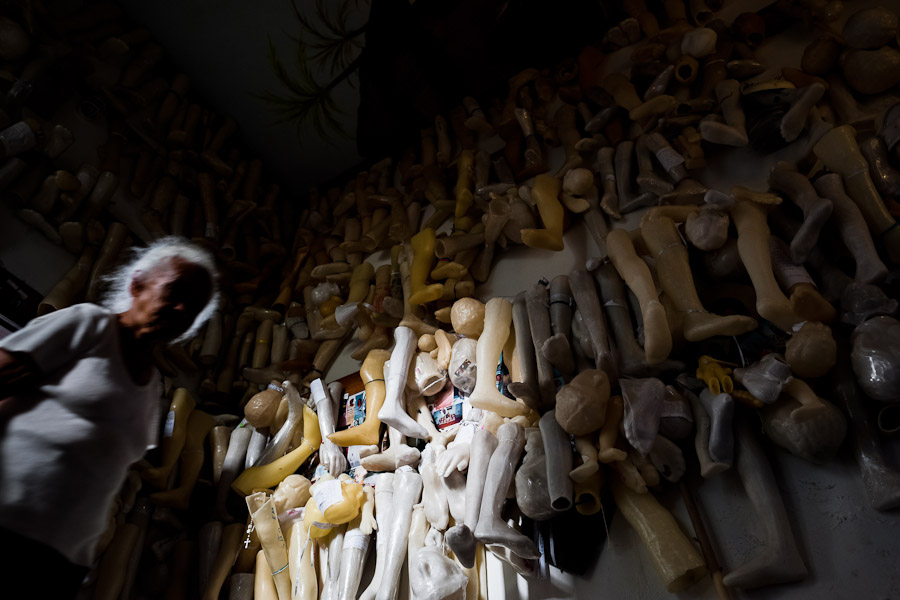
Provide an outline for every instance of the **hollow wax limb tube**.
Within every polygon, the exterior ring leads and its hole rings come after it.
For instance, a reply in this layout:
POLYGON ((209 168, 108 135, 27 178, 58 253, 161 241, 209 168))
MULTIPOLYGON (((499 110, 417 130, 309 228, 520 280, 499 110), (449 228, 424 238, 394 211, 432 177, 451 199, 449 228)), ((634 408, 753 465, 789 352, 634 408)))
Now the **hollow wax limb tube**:
POLYGON ((545 340, 542 347, 545 357, 567 377, 571 376, 575 369, 574 359, 569 341, 571 331, 572 309, 572 297, 567 275, 557 275, 551 282, 549 292, 549 307, 550 319, 553 335, 545 340))
POLYGON ((233 481, 244 464, 244 460, 253 430, 252 427, 243 422, 231 432, 230 439, 217 486, 216 505, 216 513, 220 519, 232 521, 232 516, 227 513, 226 502, 233 481))
POLYGON ((538 408, 549 408, 555 404, 555 387, 553 369, 549 359, 543 352, 543 347, 551 332, 551 325, 547 306, 549 297, 547 287, 539 282, 526 292, 526 303, 529 326, 537 370, 537 383, 540 396, 538 408))
POLYGON ((171 430, 168 425, 162 441, 162 460, 159 467, 146 469, 141 474, 142 478, 155 487, 164 488, 184 446, 188 419, 196 404, 194 398, 186 388, 176 388, 166 419, 167 423, 172 422, 171 430))
POLYGON ((569 276, 569 282, 578 310, 582 316, 590 338, 593 351, 596 368, 605 372, 612 383, 618 380, 618 371, 613 351, 610 347, 610 342, 605 320, 595 288, 594 280, 585 269, 574 269, 569 276))
POLYGON ((815 155, 830 169, 842 176, 848 193, 859 208, 874 238, 884 246, 889 259, 894 263, 900 263, 900 230, 894 217, 890 214, 869 175, 867 162, 861 153, 855 139, 855 129, 849 125, 843 125, 826 132, 813 148, 815 155))
POLYGON ((536 410, 539 405, 539 398, 536 385, 538 378, 537 358, 531 332, 525 292, 521 292, 516 297, 513 304, 512 317, 516 343, 516 352, 519 368, 519 380, 511 382, 509 388, 511 393, 522 400, 529 408, 536 410))
POLYGON ((321 441, 317 415, 309 407, 304 406, 303 429, 303 439, 299 446, 287 454, 266 465, 251 467, 239 475, 232 485, 232 489, 245 496, 249 495, 253 489, 274 487, 286 477, 291 474, 319 448, 321 441))
POLYGON ((666 359, 671 351, 672 341, 664 308, 660 302, 649 268, 638 256, 628 233, 622 230, 614 230, 607 236, 607 246, 611 261, 622 278, 636 296, 640 304, 642 320, 644 324, 644 346, 646 361, 649 366, 657 365, 666 359))
POLYGON ((768 181, 772 189, 783 193, 795 203, 802 211, 804 216, 802 225, 790 242, 791 257, 798 264, 806 262, 810 252, 817 244, 821 229, 832 214, 832 204, 830 200, 818 196, 815 189, 806 177, 798 171, 796 165, 779 160, 770 170, 768 181))
POLYGON ((327 435, 328 439, 339 446, 362 445, 370 445, 378 443, 381 424, 378 414, 385 400, 384 364, 391 356, 390 351, 378 349, 370 351, 363 362, 360 369, 360 376, 364 385, 367 408, 365 421, 361 425, 327 435))
POLYGON ((784 295, 778 285, 773 273, 769 248, 770 231, 766 219, 765 207, 754 202, 746 201, 737 201, 729 210, 738 233, 738 250, 745 267, 750 277, 757 295, 756 306, 758 314, 768 320, 784 331, 792 331, 793 326, 803 320, 793 310, 788 299, 784 295))
POLYGON ((485 308, 485 324, 483 332, 478 341, 476 352, 476 364, 483 366, 477 370, 476 386, 469 398, 472 407, 492 411, 503 417, 512 417, 528 414, 530 409, 523 403, 516 402, 502 395, 496 388, 495 368, 490 366, 498 364, 501 351, 509 336, 512 316, 512 304, 507 300, 498 297, 490 299, 485 308))
POLYGON ((733 426, 734 400, 728 393, 713 394, 708 388, 704 388, 699 396, 700 403, 710 418, 710 425, 708 439, 708 454, 710 459, 717 463, 731 464, 733 460, 734 439, 733 426))
POLYGON ((487 429, 478 429, 475 433, 471 443, 471 453, 466 480, 465 499, 466 515, 463 523, 458 523, 447 531, 445 538, 447 545, 451 548, 462 565, 467 568, 471 568, 475 565, 476 549, 476 542, 473 532, 477 525, 483 497, 488 469, 491 458, 498 444, 497 437, 487 429))
POLYGON ((509 526, 501 519, 500 515, 516 466, 524 448, 525 440, 524 431, 518 423, 508 422, 498 427, 498 445, 491 458, 488 468, 478 520, 474 533, 476 539, 485 544, 496 544, 505 547, 523 559, 536 559, 541 555, 533 541, 509 526))
POLYGON ((862 283, 873 283, 883 278, 887 273, 887 268, 879 256, 860 209, 846 194, 840 174, 830 173, 818 177, 814 184, 816 190, 821 196, 830 200, 833 205, 833 219, 839 230, 841 238, 856 262, 855 281, 862 283))
POLYGON ((404 326, 399 326, 394 329, 395 347, 391 354, 389 374, 386 379, 386 394, 384 402, 378 413, 378 418, 404 435, 421 439, 426 439, 427 431, 407 414, 404 402, 403 393, 408 373, 417 343, 417 336, 413 330, 404 326))
POLYGON ((635 339, 633 326, 625 294, 624 282, 616 270, 614 265, 606 262, 593 272, 600 291, 600 297, 614 337, 619 361, 619 367, 622 374, 630 376, 644 376, 647 370, 644 352, 635 339))
MULTIPOLYGON (((291 600, 316 600, 319 591, 317 574, 313 564, 313 554, 315 546, 309 535, 309 531, 304 519, 298 519, 293 522, 291 529, 288 568, 289 580, 291 584, 291 600)), ((267 569, 264 573, 265 577, 272 579, 271 571, 267 569)))
POLYGON ((805 578, 808 572, 796 544, 790 521, 770 465, 763 450, 755 436, 749 419, 737 419, 736 426, 737 447, 736 452, 736 466, 746 493, 757 515, 765 545, 756 556, 727 574, 723 579, 726 586, 746 589, 791 582, 805 578))
POLYGON ((345 457, 336 444, 326 437, 335 432, 335 403, 326 390, 321 379, 315 379, 310 386, 311 394, 316 406, 320 431, 323 439, 319 451, 319 458, 320 462, 332 476, 336 477, 347 470, 348 465, 345 457))
POLYGON ((396 600, 399 589, 400 573, 408 546, 408 539, 413 505, 418 502, 422 491, 422 480, 420 474, 411 471, 401 471, 395 474, 391 524, 390 528, 382 533, 388 534, 384 552, 386 556, 380 584, 376 596, 376 600, 396 600))
POLYGON ((291 579, 288 570, 288 552, 275 510, 273 499, 264 492, 258 492, 246 497, 246 503, 268 564, 271 568, 271 574, 274 580, 279 600, 291 600, 291 579))
POLYGON ((649 553, 655 568, 668 592, 675 593, 685 590, 701 579, 706 573, 705 563, 699 552, 681 530, 672 515, 649 493, 642 494, 636 493, 625 485, 618 477, 614 476, 611 481, 613 494, 617 507, 628 522, 635 530, 649 553))
POLYGON ((573 499, 573 483, 568 474, 572 469, 572 455, 569 437, 556 420, 555 410, 550 410, 540 418, 540 428, 547 460, 547 481, 552 509, 562 512, 571 508, 573 499))
POLYGON ((150 496, 151 500, 157 505, 185 510, 189 507, 190 498, 204 462, 204 440, 215 424, 215 419, 206 413, 195 409, 191 414, 188 421, 184 447, 181 457, 181 469, 178 487, 170 490, 155 493, 150 496))
POLYGON ((562 237, 564 210, 558 198, 561 188, 561 181, 549 174, 540 174, 535 178, 535 182, 530 195, 537 205, 544 229, 525 228, 521 230, 522 241, 527 246, 548 250, 559 251, 563 250, 564 244, 562 237))
POLYGON ((218 551, 210 569, 206 585, 203 590, 201 600, 216 600, 219 596, 221 588, 232 569, 240 547, 240 542, 244 532, 244 523, 232 523, 223 529, 218 551))
MULTIPOLYGON (((684 315, 683 333, 686 340, 696 342, 718 335, 729 336, 739 335, 754 330, 757 324, 754 318, 741 315, 720 316, 707 312, 701 302, 695 288, 689 262, 688 251, 681 241, 672 218, 651 209, 643 218, 641 224, 641 233, 649 251, 656 258, 657 272, 662 289, 684 315)), ((649 334, 649 330, 645 329, 645 335, 649 334)))

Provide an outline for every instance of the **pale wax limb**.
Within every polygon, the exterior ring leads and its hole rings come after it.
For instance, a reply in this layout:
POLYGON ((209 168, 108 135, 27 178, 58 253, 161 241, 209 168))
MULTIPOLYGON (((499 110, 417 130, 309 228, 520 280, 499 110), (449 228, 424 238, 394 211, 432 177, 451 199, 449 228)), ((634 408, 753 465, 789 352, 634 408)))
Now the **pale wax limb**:
POLYGON ((436 428, 431 410, 428 407, 423 396, 419 394, 416 394, 407 399, 407 406, 408 414, 415 419, 417 423, 423 427, 428 433, 426 438, 434 449, 443 451, 445 449, 451 438, 448 434, 442 433, 436 428))
POLYGON ((266 559, 264 553, 261 549, 256 556, 254 580, 254 600, 281 600, 278 595, 274 580, 271 574, 271 571, 266 559))
POLYGON ((624 401, 620 395, 612 395, 607 403, 606 416, 604 424, 598 436, 598 460, 603 463, 610 463, 624 460, 627 455, 621 450, 615 447, 619 434, 619 429, 624 413, 624 401))
POLYGON ((791 524, 770 465, 761 446, 754 435, 750 421, 746 419, 737 419, 736 427, 737 435, 736 466, 746 493, 758 517, 758 522, 762 529, 765 546, 756 556, 730 572, 723 578, 726 586, 746 589, 795 581, 805 578, 808 572, 797 546, 792 531, 791 524))
POLYGON ((362 518, 361 516, 350 522, 343 537, 343 545, 341 551, 341 566, 336 595, 336 600, 354 600, 359 587, 371 537, 370 533, 364 533, 360 526, 362 518))
POLYGON ((681 530, 672 515, 649 493, 639 494, 630 489, 617 477, 613 477, 611 482, 614 498, 618 509, 640 537, 650 555, 655 568, 668 592, 675 593, 685 590, 705 576, 706 568, 702 556, 681 530))
MULTIPOLYGON (((315 546, 303 519, 297 519, 292 525, 291 539, 289 551, 288 571, 291 584, 291 600, 315 600, 318 596, 318 580, 312 556, 315 546)), ((271 571, 265 570, 265 576, 271 578, 271 571)))
POLYGON ((552 509, 559 511, 566 511, 572 506, 573 496, 573 485, 568 473, 572 470, 573 459, 568 435, 562 428, 556 420, 555 410, 550 410, 540 418, 540 429, 547 458, 547 485, 552 509))
POLYGON ((327 438, 339 446, 362 445, 369 445, 376 444, 379 440, 381 421, 378 417, 378 412, 383 405, 385 397, 384 364, 392 355, 388 350, 370 350, 359 371, 365 388, 366 408, 366 419, 361 425, 330 434, 327 438))
POLYGON ((568 378, 575 372, 575 366, 574 359, 569 341, 571 333, 572 310, 573 300, 567 276, 558 274, 551 282, 549 300, 549 312, 553 335, 544 341, 542 347, 543 353, 552 364, 558 368, 564 377, 568 378))
MULTIPOLYGON (((686 341, 700 341, 717 335, 730 336, 739 335, 754 330, 757 324, 754 318, 741 315, 720 316, 708 312, 703 306, 697 294, 690 268, 687 248, 683 244, 672 219, 652 209, 643 217, 641 225, 641 233, 649 251, 656 259, 657 271, 662 289, 684 315, 683 333, 686 341)), ((632 288, 640 300, 642 295, 632 288)), ((649 334, 649 329, 645 329, 645 334, 649 334)), ((644 301, 641 299, 644 314, 644 301)))
POLYGON ((774 165, 769 174, 768 182, 772 189, 783 193, 793 201, 802 211, 804 216, 802 225, 790 242, 790 250, 791 256, 795 263, 800 264, 806 262, 810 252, 817 243, 821 229, 831 215, 833 208, 832 203, 829 199, 818 196, 815 189, 806 177, 798 171, 796 165, 782 161, 774 165))
POLYGON ((421 475, 423 488, 422 497, 426 518, 431 525, 441 530, 446 530, 449 524, 449 508, 446 495, 440 481, 440 477, 436 472, 434 450, 429 443, 422 454, 422 461, 419 467, 419 471, 421 475))
POLYGON ((258 492, 246 497, 246 502, 268 563, 272 568, 271 573, 274 580, 279 600, 291 600, 291 580, 287 569, 288 563, 288 554, 283 535, 280 528, 273 501, 265 492, 258 492))
POLYGON ((757 295, 756 309, 759 315, 768 320, 784 331, 791 331, 793 326, 803 320, 795 314, 788 300, 781 291, 774 277, 768 243, 770 234, 766 219, 765 207, 754 202, 738 201, 729 209, 738 233, 738 250, 745 267, 750 277, 757 295))
POLYGON ((538 377, 537 358, 531 332, 526 302, 526 292, 517 294, 513 304, 512 317, 516 341, 516 352, 519 367, 518 380, 514 375, 509 387, 511 393, 522 400, 529 407, 536 410, 539 402, 536 384, 538 377))
POLYGON ((480 429, 475 432, 472 444, 471 458, 466 483, 466 513, 464 522, 456 525, 448 531, 445 537, 447 545, 452 549, 463 566, 469 568, 473 567, 475 563, 476 542, 473 533, 478 521, 490 459, 498 443, 496 436, 486 429, 480 429))
POLYGON ((509 335, 512 315, 512 304, 503 298, 493 298, 486 304, 485 327, 477 346, 477 364, 485 366, 478 370, 476 385, 469 399, 472 406, 484 410, 489 410, 506 417, 528 414, 529 410, 527 406, 505 397, 496 389, 494 368, 489 367, 498 363, 501 351, 509 335))
POLYGON ((406 553, 413 505, 418 501, 422 491, 422 482, 420 474, 410 471, 400 471, 395 475, 392 508, 392 519, 391 527, 386 531, 388 538, 384 551, 386 555, 384 568, 379 586, 378 592, 375 596, 376 600, 395 600, 399 591, 400 573, 406 553))
POLYGON ((498 430, 498 446, 492 456, 489 465, 477 524, 474 530, 475 539, 486 544, 496 544, 506 547, 522 558, 537 558, 541 555, 533 541, 508 526, 500 517, 501 510, 506 498, 506 494, 514 475, 514 469, 524 448, 524 432, 520 425, 510 422, 502 424, 498 430))
MULTIPOLYGON (((261 466, 267 464, 284 455, 294 435, 295 430, 301 425, 303 418, 303 404, 298 390, 290 381, 286 380, 281 384, 287 404, 288 410, 287 418, 266 446, 252 466, 261 466)), ((269 424, 273 427, 277 426, 276 422, 269 424)))
POLYGON ((539 282, 526 292, 526 304, 528 316, 528 323, 533 345, 533 351, 536 361, 538 391, 540 395, 540 402, 538 408, 551 408, 555 403, 555 386, 553 374, 553 365, 543 351, 544 345, 551 335, 551 327, 548 309, 549 296, 547 288, 543 283, 539 282))
POLYGON ((386 395, 384 403, 378 413, 379 419, 401 432, 405 436, 423 439, 427 438, 427 431, 406 413, 403 394, 408 373, 417 342, 417 336, 412 329, 399 325, 394 331, 396 345, 391 354, 390 368, 386 383, 386 395))
POLYGON ((420 599, 462 600, 465 596, 468 579, 460 567, 437 548, 427 547, 417 552, 414 556, 410 555, 410 587, 416 594, 410 598, 420 599))
POLYGON ((184 446, 188 419, 196 404, 194 398, 186 388, 176 388, 169 410, 167 420, 172 420, 174 424, 170 435, 164 436, 162 442, 162 461, 159 467, 144 470, 141 474, 142 478, 152 485, 158 488, 165 488, 170 475, 175 466, 184 446))
POLYGON ((213 471, 213 483, 218 484, 226 456, 231 434, 231 430, 228 426, 221 425, 213 427, 210 433, 209 440, 213 471))
POLYGON ((217 487, 216 502, 216 514, 223 520, 230 521, 234 518, 227 513, 226 503, 232 484, 239 471, 243 466, 245 457, 250 439, 254 429, 245 423, 241 423, 232 431, 221 474, 217 487))
POLYGON ((392 427, 388 427, 389 447, 383 452, 370 454, 361 458, 361 466, 368 471, 390 471, 405 465, 411 465, 417 463, 420 457, 419 450, 406 444, 404 435, 392 427))
POLYGON ((335 599, 338 592, 339 580, 343 558, 342 552, 345 535, 346 526, 342 524, 338 527, 334 528, 328 538, 327 547, 327 562, 324 582, 320 594, 320 600, 331 600, 335 599))
POLYGON ((326 437, 335 432, 335 403, 326 390, 321 379, 315 379, 310 386, 311 394, 315 403, 318 417, 321 435, 323 439, 319 451, 319 458, 320 462, 332 476, 336 477, 348 469, 347 460, 336 444, 326 437))
POLYGON ((606 372, 611 381, 618 381, 618 370, 613 352, 610 346, 609 336, 602 310, 593 279, 585 269, 574 269, 569 276, 569 281, 575 301, 589 335, 595 363, 597 369, 606 372))
POLYGON ((375 480, 375 513, 377 524, 377 530, 383 533, 376 536, 375 558, 376 562, 375 572, 369 585, 363 593, 359 596, 359 600, 373 600, 380 586, 387 557, 387 545, 389 533, 393 526, 393 502, 395 473, 384 473, 377 476, 375 480))
POLYGON ((551 505, 550 495, 548 491, 548 463, 544 447, 544 442, 539 427, 530 427, 525 430, 526 438, 525 455, 521 465, 516 472, 515 479, 515 496, 517 505, 522 514, 536 521, 546 520, 556 515, 556 511, 551 505))
POLYGON ((428 523, 425 515, 424 502, 413 505, 407 549, 407 577, 409 585, 409 599, 415 598, 415 590, 412 584, 411 575, 411 567, 413 559, 418 552, 425 546, 428 527, 428 523))

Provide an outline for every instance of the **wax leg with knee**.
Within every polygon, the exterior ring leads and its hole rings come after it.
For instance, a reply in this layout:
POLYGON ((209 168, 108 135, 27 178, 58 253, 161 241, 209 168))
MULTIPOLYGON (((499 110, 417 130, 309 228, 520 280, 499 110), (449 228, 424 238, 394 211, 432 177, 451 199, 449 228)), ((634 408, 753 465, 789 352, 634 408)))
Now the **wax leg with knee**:
POLYGON ((594 276, 597 281, 604 310, 614 337, 619 360, 619 368, 624 375, 633 376, 641 376, 646 375, 647 368, 643 349, 638 345, 634 335, 633 325, 625 294, 624 282, 612 263, 605 263, 594 271, 594 276))
POLYGON ((540 552, 532 541, 506 524, 500 517, 501 510, 506 498, 506 494, 514 475, 514 470, 524 448, 524 432, 521 426, 512 422, 502 424, 498 430, 498 446, 491 458, 485 483, 483 496, 477 524, 474 530, 475 539, 485 544, 496 544, 506 547, 522 558, 539 558, 540 552))
POLYGON ((766 218, 765 207, 754 202, 746 201, 737 201, 730 209, 731 215, 738 233, 738 250, 745 267, 750 277, 757 295, 756 308, 760 316, 772 322, 775 326, 784 331, 791 331, 793 326, 803 320, 793 310, 788 299, 784 296, 775 279, 772 268, 768 242, 770 233, 766 218))
POLYGON ((542 355, 537 357, 531 332, 525 292, 521 292, 514 298, 512 318, 516 342, 516 351, 519 367, 519 377, 513 379, 509 386, 510 391, 516 398, 520 398, 530 408, 537 410, 539 403, 538 388, 539 372, 537 364, 537 360, 545 360, 542 355))
POLYGON ((478 341, 476 353, 476 363, 483 366, 478 369, 475 388, 469 398, 471 405, 476 408, 493 411, 502 416, 509 417, 528 414, 529 410, 527 406, 503 396, 496 388, 495 368, 489 366, 498 364, 501 351, 510 333, 510 326, 512 315, 512 304, 503 298, 493 298, 487 304, 485 310, 485 325, 484 330, 478 341))
POLYGON ((490 460, 498 444, 496 436, 487 429, 478 429, 472 440, 470 458, 466 481, 466 515, 463 523, 458 523, 447 531, 445 538, 446 543, 453 551, 462 565, 467 568, 473 568, 475 561, 476 542, 473 532, 478 522, 490 460))
POLYGON ((639 257, 627 232, 620 230, 613 230, 607 238, 607 248, 614 266, 628 286, 636 295, 640 303, 645 338, 644 347, 647 364, 651 366, 658 364, 667 358, 671 351, 672 341, 664 309, 658 298, 658 294, 648 267, 639 257))
POLYGON ((343 525, 332 529, 332 533, 327 537, 327 566, 325 574, 324 583, 320 595, 320 600, 334 600, 337 598, 342 559, 343 561, 342 552, 346 527, 343 525))
POLYGON ((422 491, 422 482, 420 474, 411 471, 401 471, 395 474, 391 526, 387 531, 388 539, 384 551, 386 555, 381 579, 375 600, 395 600, 399 591, 400 577, 401 570, 408 546, 408 539, 413 505, 418 502, 422 491))
POLYGON ((355 600, 370 542, 371 534, 364 533, 359 527, 360 519, 359 517, 349 524, 346 532, 343 537, 343 545, 341 551, 341 566, 336 596, 337 600, 355 600))
POLYGON ((743 334, 756 328, 756 321, 750 317, 741 315, 720 316, 707 312, 701 302, 694 286, 687 249, 683 244, 672 219, 666 216, 655 215, 652 208, 644 217, 641 224, 641 233, 649 251, 656 258, 657 272, 662 289, 684 315, 683 333, 686 340, 696 342, 718 335, 731 336, 743 334))
POLYGON ((612 395, 607 404, 607 409, 605 421, 598 436, 598 461, 604 463, 610 463, 624 460, 627 455, 621 450, 615 447, 619 436, 619 430, 624 414, 624 402, 622 396, 618 395, 612 395))
POLYGON ((772 189, 783 193, 795 203, 802 211, 804 216, 803 223, 790 243, 790 251, 792 259, 798 264, 805 262, 812 248, 817 244, 821 229, 832 214, 833 207, 830 200, 818 196, 815 189, 806 177, 798 171, 796 165, 780 161, 770 170, 768 181, 772 189))
POLYGON ((435 231, 429 227, 419 232, 411 238, 410 243, 412 248, 413 256, 410 272, 411 295, 408 301, 410 305, 415 306, 436 300, 441 297, 444 287, 440 284, 426 285, 428 275, 432 269, 434 258, 435 231))
POLYGON ((376 537, 375 559, 376 563, 374 574, 369 585, 360 596, 358 600, 374 600, 383 578, 384 567, 387 559, 387 545, 389 533, 393 526, 393 502, 395 473, 383 473, 378 475, 375 481, 375 514, 377 525, 377 529, 380 533, 376 537))
POLYGON ((440 477, 436 472, 434 461, 434 450, 429 443, 422 453, 422 460, 418 470, 421 474, 423 488, 422 501, 424 505, 426 519, 431 525, 441 530, 445 530, 449 524, 449 508, 440 477))
POLYGON ((204 461, 204 442, 207 435, 215 424, 215 418, 199 410, 193 410, 188 420, 184 448, 182 452, 182 464, 178 488, 156 493, 151 495, 151 500, 157 505, 185 510, 189 507, 190 498, 204 461))
POLYGON ((887 273, 887 268, 880 258, 860 209, 846 194, 840 175, 832 172, 818 177, 814 184, 816 190, 821 196, 830 200, 833 206, 834 221, 838 228, 843 242, 854 258, 856 264, 855 281, 862 283, 873 283, 883 278, 887 273))
POLYGON ((176 388, 169 409, 166 421, 173 423, 170 430, 168 425, 162 441, 162 459, 160 467, 147 469, 141 473, 144 480, 158 488, 165 488, 170 475, 175 466, 184 446, 188 419, 195 406, 195 400, 188 390, 184 388, 176 388))
POLYGON ((365 388, 366 408, 366 419, 361 425, 330 434, 327 438, 339 446, 362 445, 369 445, 378 443, 381 424, 378 413, 383 405, 385 398, 384 363, 391 357, 390 351, 378 349, 370 351, 363 362, 359 372, 365 388))
POLYGON ((791 528, 791 524, 769 462, 753 431, 749 419, 737 419, 736 426, 737 435, 736 466, 746 493, 757 515, 765 545, 756 556, 730 572, 723 578, 726 586, 746 589, 791 582, 805 578, 808 572, 797 546, 791 528))
POLYGON ((417 337, 411 328, 399 326, 394 331, 396 345, 391 354, 389 374, 386 378, 386 396, 382 407, 378 412, 379 419, 401 432, 405 436, 423 439, 427 438, 427 431, 407 415, 403 395, 408 373, 417 343, 417 337))
POLYGON ((560 180, 548 174, 541 174, 536 177, 531 193, 536 204, 545 229, 526 228, 521 230, 522 240, 525 245, 535 248, 558 251, 563 250, 564 244, 562 237, 564 210, 558 198, 561 187, 560 180))
POLYGON ((404 435, 392 427, 388 427, 389 447, 383 452, 370 454, 361 458, 361 466, 368 471, 390 471, 405 465, 412 465, 418 462, 420 457, 419 450, 406 444, 404 435))

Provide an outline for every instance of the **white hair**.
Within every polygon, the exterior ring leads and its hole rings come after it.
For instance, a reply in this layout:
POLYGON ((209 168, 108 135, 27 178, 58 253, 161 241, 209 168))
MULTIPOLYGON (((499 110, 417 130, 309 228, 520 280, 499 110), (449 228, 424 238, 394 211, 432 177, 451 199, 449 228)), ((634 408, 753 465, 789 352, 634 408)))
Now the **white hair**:
POLYGON ((214 258, 208 251, 184 238, 177 236, 167 236, 159 239, 142 248, 138 247, 130 249, 133 254, 130 260, 102 278, 108 287, 101 302, 103 306, 116 313, 123 313, 131 308, 133 300, 131 289, 132 282, 137 272, 150 273, 172 259, 179 259, 201 268, 209 275, 211 288, 209 299, 192 324, 181 336, 171 342, 172 345, 182 343, 194 337, 205 323, 211 318, 218 307, 220 299, 217 271, 214 258))

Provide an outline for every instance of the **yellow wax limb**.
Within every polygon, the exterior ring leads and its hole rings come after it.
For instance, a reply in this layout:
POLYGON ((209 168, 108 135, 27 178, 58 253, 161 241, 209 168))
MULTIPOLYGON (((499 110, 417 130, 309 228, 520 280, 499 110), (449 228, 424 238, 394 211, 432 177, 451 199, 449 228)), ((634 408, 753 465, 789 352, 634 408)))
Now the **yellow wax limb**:
POLYGON ((247 496, 255 489, 271 488, 276 486, 286 477, 292 474, 317 450, 321 443, 321 435, 319 429, 317 414, 308 407, 304 405, 303 440, 299 446, 284 456, 268 464, 248 468, 233 482, 232 487, 235 491, 243 496, 247 496))
POLYGON ((360 368, 360 375, 365 387, 366 411, 366 419, 362 425, 328 435, 328 439, 339 446, 362 445, 372 445, 378 443, 381 422, 377 415, 385 400, 384 363, 390 358, 391 353, 386 350, 371 350, 360 368))
POLYGON ((433 228, 425 228, 410 239, 413 255, 412 263, 410 269, 410 281, 412 294, 409 299, 409 304, 413 306, 419 305, 436 300, 442 296, 443 288, 441 284, 426 285, 426 280, 434 262, 434 246, 436 235, 433 228))
POLYGON ((544 229, 522 229, 521 233, 523 243, 530 247, 556 251, 560 251, 564 249, 562 234, 564 210, 558 198, 561 187, 560 180, 546 173, 536 176, 534 185, 531 191, 531 196, 537 205, 544 229))
POLYGON ((174 393, 167 417, 167 421, 171 419, 173 423, 170 435, 165 435, 162 442, 162 461, 160 467, 147 469, 141 473, 143 479, 155 487, 164 488, 184 446, 187 428, 188 417, 195 407, 196 403, 189 391, 184 388, 177 388, 174 393))

